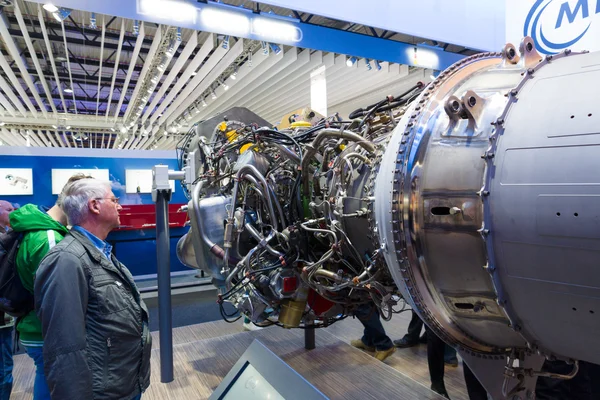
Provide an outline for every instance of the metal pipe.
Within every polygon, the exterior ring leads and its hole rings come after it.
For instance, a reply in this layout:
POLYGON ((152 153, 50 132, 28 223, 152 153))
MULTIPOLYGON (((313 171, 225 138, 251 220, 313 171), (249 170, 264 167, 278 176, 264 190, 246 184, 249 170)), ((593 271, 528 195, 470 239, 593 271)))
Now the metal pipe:
POLYGON ((171 194, 169 189, 168 191, 158 190, 156 197, 156 238, 157 260, 158 293, 159 313, 159 327, 161 378, 161 382, 165 383, 173 381, 173 352, 172 329, 171 300, 170 252, 170 242, 168 218, 168 204, 171 194))
POLYGON ((278 143, 272 143, 272 145, 279 149, 282 155, 289 159, 297 164, 301 164, 301 160, 299 156, 291 150, 289 149, 285 146, 278 143))
POLYGON ((322 129, 320 132, 307 149, 301 164, 302 176, 303 192, 305 196, 309 196, 309 182, 308 169, 311 160, 317 152, 321 145, 321 142, 327 138, 337 138, 355 142, 369 153, 373 154, 375 151, 375 145, 361 136, 351 131, 332 129, 322 129))
MULTIPOLYGON (((252 225, 248 224, 244 226, 247 230, 257 241, 261 242, 264 238, 252 225)), ((271 254, 277 257, 283 257, 284 255, 271 247, 271 246, 268 245, 264 248, 271 254)))

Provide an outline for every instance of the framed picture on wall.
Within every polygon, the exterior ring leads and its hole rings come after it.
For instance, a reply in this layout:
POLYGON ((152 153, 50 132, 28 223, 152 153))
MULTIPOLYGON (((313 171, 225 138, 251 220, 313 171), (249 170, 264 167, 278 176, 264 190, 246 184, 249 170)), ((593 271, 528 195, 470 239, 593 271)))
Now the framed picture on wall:
MULTIPOLYGON (((126 193, 151 193, 153 180, 152 173, 152 169, 126 169, 126 193)), ((171 190, 175 193, 175 186, 176 186, 174 181, 170 181, 171 190)))
POLYGON ((0 195, 33 195, 33 182, 32 169, 24 168, 0 168, 0 195))
POLYGON ((51 174, 52 172, 52 194, 59 194, 70 177, 76 174, 81 174, 89 175, 97 179, 109 181, 109 169, 52 169, 51 174))

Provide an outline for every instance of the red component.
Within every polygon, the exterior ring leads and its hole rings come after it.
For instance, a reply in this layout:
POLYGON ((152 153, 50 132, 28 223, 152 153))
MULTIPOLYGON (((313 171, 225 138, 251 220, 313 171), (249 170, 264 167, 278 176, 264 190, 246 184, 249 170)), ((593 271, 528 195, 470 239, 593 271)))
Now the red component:
POLYGON ((336 304, 324 298, 314 291, 315 290, 310 289, 308 296, 308 304, 310 308, 314 311, 317 316, 319 316, 330 310, 330 309, 336 304))
POLYGON ((285 293, 291 293, 295 291, 297 287, 297 279, 294 275, 293 277, 284 277, 283 279, 282 292, 285 293))
MULTIPOLYGON (((116 230, 152 229, 156 229, 156 206, 153 204, 147 204, 145 205, 122 205, 122 211, 119 213, 120 217, 120 227, 116 230)), ((188 216, 187 212, 178 212, 179 209, 186 204, 169 204, 168 207, 169 225, 171 228, 184 226, 188 216)))

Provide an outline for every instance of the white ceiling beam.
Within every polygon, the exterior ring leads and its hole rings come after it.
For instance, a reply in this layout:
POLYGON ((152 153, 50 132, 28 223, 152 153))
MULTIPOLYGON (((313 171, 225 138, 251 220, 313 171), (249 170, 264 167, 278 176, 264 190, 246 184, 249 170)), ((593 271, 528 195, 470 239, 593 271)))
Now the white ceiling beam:
POLYGON ((307 49, 300 54, 297 63, 293 64, 290 68, 281 74, 274 78, 269 90, 267 91, 263 91, 263 95, 252 95, 243 98, 241 104, 245 107, 251 110, 255 110, 259 107, 261 103, 266 102, 274 93, 278 93, 290 84, 290 82, 294 82, 298 77, 308 73, 314 68, 316 60, 315 62, 313 58, 313 63, 310 63, 311 57, 311 51, 307 49))
POLYGON ((66 146, 61 137, 59 132, 58 131, 54 131, 53 134, 56 140, 56 141, 59 145, 59 147, 64 147, 66 146))
POLYGON ((25 139, 20 133, 17 129, 10 129, 9 131, 12 139, 13 137, 17 143, 20 146, 26 146, 27 144, 25 139))
MULTIPOLYGON (((10 84, 0 75, 0 87, 8 97, 23 116, 30 115, 25 108, 21 102, 17 97, 12 90, 12 85, 10 84)), ((33 115, 30 116, 33 117, 33 115)))
MULTIPOLYGON (((10 66, 4 55, 0 53, 0 65, 11 82, 13 88, 18 92, 25 104, 32 114, 33 117, 37 119, 38 117, 38 113, 30 98, 29 97, 10 66)), ((37 91, 34 92, 37 93, 37 91)))
POLYGON ((62 137, 68 148, 70 148, 72 147, 68 136, 67 136, 65 131, 62 131, 62 137))
MULTIPOLYGON (((57 111, 43 71, 40 64, 32 42, 30 38, 28 30, 19 7, 18 2, 14 2, 14 12, 16 17, 29 53, 34 65, 40 81, 42 85, 48 102, 54 114, 58 112, 57 111)), ((43 103, 40 103, 41 98, 38 102, 43 113, 47 118, 45 107, 43 103)), ((40 97, 37 95, 36 100, 40 97)), ((27 75, 31 81, 29 74, 27 75)), ((21 71, 22 75, 23 71, 21 71)))
POLYGON ((294 73, 307 64, 310 60, 311 49, 306 49, 298 54, 296 61, 276 74, 270 76, 268 80, 263 84, 249 92, 240 94, 240 105, 251 104, 255 99, 260 98, 278 89, 281 85, 286 83, 290 74, 294 73))
POLYGON ((55 83, 58 89, 58 91, 63 107, 63 112, 67 112, 66 104, 64 98, 60 83, 51 45, 48 36, 47 31, 44 20, 42 9, 40 4, 38 4, 38 19, 40 23, 41 29, 48 54, 55 80, 55 83))
POLYGON ((388 66, 386 73, 382 64, 382 70, 377 72, 371 71, 355 71, 355 73, 348 76, 346 80, 332 80, 332 82, 327 81, 327 88, 328 104, 333 104, 338 101, 342 97, 355 97, 360 96, 363 92, 371 87, 378 85, 383 81, 390 81, 399 78, 399 64, 388 66))
POLYGON ((183 90, 181 94, 168 108, 163 114, 162 120, 167 121, 170 119, 173 121, 183 114, 186 108, 196 101, 206 89, 210 87, 223 73, 241 54, 244 48, 244 42, 241 38, 223 57, 214 57, 223 47, 221 46, 216 50, 187 87, 183 90), (202 78, 203 74, 206 78, 198 80, 195 78, 202 78), (210 70, 210 74, 205 72, 210 70))
POLYGON ((9 130, 5 128, 1 128, 0 131, 2 132, 2 136, 5 142, 12 146, 20 146, 20 143, 14 138, 9 130))
MULTIPOLYGON (((118 116, 126 94, 128 89, 131 78, 136 65, 136 61, 140 51, 145 36, 145 32, 144 23, 142 22, 140 26, 138 35, 131 58, 130 64, 127 73, 124 84, 123 84, 120 97, 117 108, 115 109, 114 121, 115 123, 118 116)), ((113 77, 113 83, 115 78, 113 77)))
MULTIPOLYGON (((65 58, 67 59, 66 63, 67 65, 67 69, 69 77, 69 87, 71 90, 71 95, 73 102, 73 107, 72 111, 76 114, 78 114, 76 99, 75 94, 75 89, 73 84, 71 66, 69 52, 67 44, 65 28, 64 27, 64 21, 61 21, 61 25, 64 45, 65 58)), ((119 55, 117 52, 117 61, 119 55)), ((63 89, 59 87, 59 91, 63 89)))
POLYGON ((348 102, 357 99, 364 98, 365 95, 376 91, 380 93, 382 100, 384 96, 397 94, 395 93, 390 93, 388 88, 396 82, 403 79, 408 76, 408 68, 405 74, 398 64, 392 64, 390 68, 389 72, 384 74, 376 74, 358 81, 355 85, 345 88, 341 85, 332 89, 331 93, 328 94, 329 104, 337 104, 341 102, 348 102))
POLYGON ((6 111, 9 114, 14 117, 16 116, 14 108, 12 105, 4 95, 0 91, 0 103, 6 111))
POLYGON ((102 74, 103 55, 104 47, 104 43, 106 28, 104 15, 102 18, 101 42, 99 62, 98 78, 97 93, 96 115, 98 118, 99 114, 100 89, 101 86, 102 74))
MULTIPOLYGON (((106 109, 106 119, 108 122, 108 116, 110 112, 110 108, 112 101, 113 92, 118 70, 122 47, 125 30, 125 17, 120 20, 122 21, 121 26, 119 39, 117 47, 116 57, 110 90, 108 98, 108 101, 106 109)), ((135 59, 133 59, 131 64, 135 64, 135 59)), ((124 85, 123 89, 126 93, 126 88, 124 85)), ((118 115, 118 109, 117 112, 118 115)))
MULTIPOLYGON (((154 124, 162 113, 158 124, 164 123, 177 107, 193 92, 199 90, 197 89, 213 69, 227 54, 240 53, 243 48, 243 39, 235 44, 231 50, 225 49, 221 46, 217 47, 193 78, 188 82, 179 94, 172 90, 168 97, 160 105, 150 119, 150 123, 154 124)), ((158 127, 154 127, 154 132, 158 131, 158 127)), ((214 46, 214 43, 209 43, 208 46, 214 46)))
POLYGON ((50 142, 52 143, 53 147, 60 147, 55 139, 53 134, 52 133, 52 132, 47 130, 45 133, 50 142))
MULTIPOLYGON (((198 42, 198 34, 194 31, 170 72, 162 83, 160 90, 155 95, 152 101, 143 114, 142 118, 142 124, 144 124, 150 113, 152 113, 158 102, 165 94, 168 89, 191 55, 193 51, 197 46, 198 42)), ((179 81, 187 81, 193 71, 190 71, 186 78, 186 72, 179 78, 179 81)), ((199 51, 197 55, 201 56, 201 51, 199 51)), ((189 64, 193 63, 193 59, 189 64)))
MULTIPOLYGON (((164 71, 159 71, 150 79, 156 78, 158 83, 162 77, 170 64, 173 60, 172 56, 163 70, 164 71)), ((139 110, 135 112, 135 117, 130 121, 135 124, 139 120, 143 110, 139 110)), ((141 105, 145 106, 150 98, 152 94, 147 94, 141 98, 142 102, 141 105), (146 97, 148 100, 143 101, 146 97)), ((175 54, 181 43, 180 41, 176 41, 176 45, 173 49, 173 54, 175 54)), ((171 72, 176 68, 177 62, 171 68, 171 72)), ((153 94, 155 94, 157 83, 153 88, 153 94)))
POLYGON ((125 112, 123 119, 125 121, 129 116, 132 111, 133 104, 136 102, 138 96, 141 89, 141 83, 145 81, 148 71, 151 65, 162 40, 162 25, 158 25, 154 38, 141 71, 138 77, 138 83, 135 87, 132 95, 129 100, 128 106, 125 112))
POLYGON ((219 97, 211 102, 207 107, 198 114, 193 117, 191 123, 204 119, 204 116, 209 115, 217 110, 224 110, 224 108, 229 108, 233 104, 238 105, 240 99, 262 85, 269 81, 270 78, 280 72, 285 68, 296 61, 298 57, 297 48, 293 47, 284 54, 270 55, 258 68, 245 68, 242 76, 238 70, 238 76, 235 80, 228 78, 225 82, 230 88, 226 91, 219 87, 219 97))
MULTIPOLYGON (((296 76, 293 82, 286 86, 279 92, 276 95, 266 98, 264 102, 254 107, 254 110, 259 116, 264 114, 275 106, 282 103, 285 99, 289 99, 289 96, 296 97, 296 90, 302 87, 306 87, 308 81, 310 83, 310 76, 308 72, 296 76)), ((313 69, 322 64, 323 56, 321 51, 316 52, 311 54, 311 60, 307 66, 309 70, 313 69)), ((311 103, 308 100, 307 106, 311 103)), ((304 99, 302 103, 307 103, 304 99)))
POLYGON ((47 146, 43 140, 34 132, 32 130, 28 129, 29 130, 25 130, 25 133, 26 137, 29 137, 30 141, 34 144, 39 147, 47 147, 47 146))

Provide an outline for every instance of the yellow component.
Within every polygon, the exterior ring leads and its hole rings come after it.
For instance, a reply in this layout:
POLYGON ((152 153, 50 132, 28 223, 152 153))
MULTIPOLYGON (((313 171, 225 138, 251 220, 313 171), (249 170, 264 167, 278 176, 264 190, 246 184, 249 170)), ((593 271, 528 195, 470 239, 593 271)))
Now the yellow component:
POLYGON ((240 148, 239 153, 242 154, 252 147, 253 145, 253 143, 247 143, 240 148))
POLYGON ((307 300, 296 301, 287 299, 282 301, 279 316, 279 321, 283 324, 284 328, 293 328, 298 327, 301 321, 307 302, 307 300))
POLYGON ((218 126, 218 129, 224 133, 227 128, 227 123, 225 121, 221 122, 218 126))
POLYGON ((225 133, 225 135, 229 142, 231 142, 235 141, 238 137, 237 131, 236 130, 232 130, 230 131, 225 133))
POLYGON ((296 121, 298 122, 293 122, 290 126, 291 128, 306 127, 310 127, 313 125, 309 122, 303 121, 296 121))
POLYGON ((346 145, 342 144, 341 144, 339 145, 339 149, 343 151, 344 149, 345 151, 346 145))

